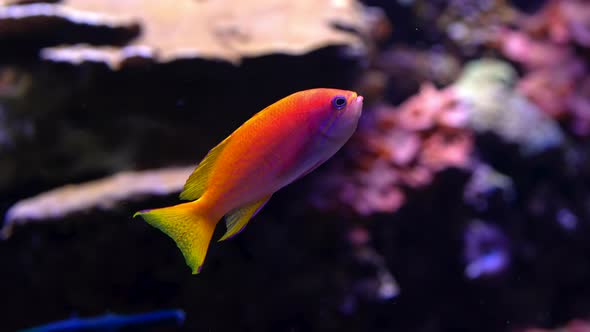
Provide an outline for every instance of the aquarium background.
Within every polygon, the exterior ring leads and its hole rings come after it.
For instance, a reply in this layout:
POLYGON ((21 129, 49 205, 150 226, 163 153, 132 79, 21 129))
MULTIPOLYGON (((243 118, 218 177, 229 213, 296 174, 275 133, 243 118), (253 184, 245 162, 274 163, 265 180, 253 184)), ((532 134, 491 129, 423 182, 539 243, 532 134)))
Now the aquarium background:
POLYGON ((0 331, 14 331, 77 317, 94 319, 69 322, 79 331, 91 325, 97 331, 469 331, 492 332, 590 331, 590 2, 583 0, 512 1, 506 0, 365 0, 217 0, 141 0, 0 0, 0 208, 4 217, 0 243, 0 331), (218 226, 201 275, 192 275, 172 240, 132 214, 137 210, 176 204, 185 179, 207 152, 253 114, 290 93, 314 87, 353 89, 365 97, 364 115, 355 135, 333 159, 305 178, 279 191, 241 234, 230 241, 217 243, 225 228, 218 226), (173 309, 173 319, 158 319, 157 314, 173 309))

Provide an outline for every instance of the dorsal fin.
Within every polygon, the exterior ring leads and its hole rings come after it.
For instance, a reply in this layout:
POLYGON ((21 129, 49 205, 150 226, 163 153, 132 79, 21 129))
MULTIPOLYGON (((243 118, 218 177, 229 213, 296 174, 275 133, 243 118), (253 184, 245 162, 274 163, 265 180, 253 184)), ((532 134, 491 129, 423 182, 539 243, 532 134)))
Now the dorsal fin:
POLYGON ((223 241, 232 237, 236 235, 242 231, 252 217, 254 217, 259 210, 266 204, 272 195, 269 195, 258 201, 252 204, 250 204, 234 210, 226 216, 226 226, 227 230, 223 237, 218 240, 218 242, 223 241))
POLYGON ((217 159, 228 143, 230 141, 231 135, 230 135, 220 143, 212 149, 209 152, 189 177, 184 186, 183 190, 180 195, 180 199, 187 200, 195 200, 201 197, 206 189, 211 171, 216 163, 217 159))

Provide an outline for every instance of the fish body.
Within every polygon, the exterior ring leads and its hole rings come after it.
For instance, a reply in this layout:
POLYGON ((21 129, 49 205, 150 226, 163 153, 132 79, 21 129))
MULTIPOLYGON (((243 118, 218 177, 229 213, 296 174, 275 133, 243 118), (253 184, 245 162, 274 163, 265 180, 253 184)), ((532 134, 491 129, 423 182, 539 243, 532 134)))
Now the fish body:
POLYGON ((174 239, 194 273, 200 272, 215 225, 226 215, 227 232, 219 241, 233 237, 241 231, 252 217, 258 212, 276 191, 312 171, 336 153, 352 135, 356 128, 362 111, 362 98, 352 91, 333 89, 312 89, 298 92, 284 98, 257 113, 218 145, 203 159, 189 178, 179 198, 192 201, 167 208, 141 211, 135 214, 142 216, 147 222, 163 231, 174 239))

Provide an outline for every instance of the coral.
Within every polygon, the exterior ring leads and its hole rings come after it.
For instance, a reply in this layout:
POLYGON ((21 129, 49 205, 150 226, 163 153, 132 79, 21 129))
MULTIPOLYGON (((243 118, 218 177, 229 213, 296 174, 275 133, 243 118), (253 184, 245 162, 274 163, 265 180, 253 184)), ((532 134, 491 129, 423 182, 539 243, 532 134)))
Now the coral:
POLYGON ((502 0, 466 1, 464 0, 449 0, 441 13, 434 17, 439 30, 445 32, 448 38, 461 47, 465 53, 472 53, 477 48, 487 44, 493 31, 497 28, 516 21, 519 17, 518 12, 510 5, 510 1, 502 0))
POLYGON ((430 183, 436 173, 449 167, 465 168, 470 166, 473 146, 473 136, 467 126, 468 110, 451 89, 438 90, 432 84, 424 84, 419 93, 397 107, 382 104, 366 112, 365 118, 351 144, 349 154, 354 156, 350 162, 349 171, 335 171, 323 178, 320 192, 314 199, 314 204, 323 209, 337 208, 342 205, 350 207, 360 215, 369 215, 376 212, 394 212, 406 201, 405 191, 411 188, 415 189, 423 187, 430 183), (324 190, 339 194, 326 195, 324 190))
POLYGON ((431 82, 437 85, 448 85, 456 79, 461 69, 461 64, 458 58, 450 53, 446 52, 442 49, 434 47, 424 50, 421 49, 395 45, 381 52, 372 64, 373 68, 373 73, 378 73, 385 76, 389 82, 390 87, 387 92, 395 95, 394 97, 400 96, 403 98, 388 98, 393 100, 402 99, 415 93, 423 82, 431 82))
POLYGON ((549 0, 543 9, 538 13, 523 20, 520 25, 527 31, 533 35, 546 35, 552 42, 560 44, 576 43, 585 47, 590 47, 590 17, 590 4, 584 0, 549 0))
MULTIPOLYGON (((323 188, 314 199, 316 206, 322 209, 337 209, 342 206, 348 206, 361 215, 369 215, 376 212, 394 212, 406 202, 406 190, 425 187, 432 181, 436 173, 449 167, 470 168, 477 166, 473 161, 473 130, 478 133, 493 132, 507 142, 517 144, 524 155, 534 155, 551 148, 560 146, 565 140, 558 125, 525 97, 515 91, 516 71, 508 64, 498 60, 485 59, 468 63, 459 79, 449 87, 438 91, 432 84, 424 84, 417 95, 410 97, 397 108, 382 104, 366 112, 365 118, 351 144, 349 153, 352 157, 347 170, 342 167, 323 178, 324 187, 336 191, 338 195, 325 195, 323 188)), ((478 191, 488 189, 476 188, 475 184, 466 188, 466 198, 471 197, 474 205, 481 204, 478 191)))
POLYGON ((102 179, 80 184, 73 184, 58 188, 18 202, 7 211, 1 233, 2 238, 7 239, 12 233, 15 224, 22 224, 32 221, 41 221, 54 220, 65 217, 67 215, 93 209, 111 209, 125 201, 137 199, 137 197, 153 195, 167 195, 181 191, 184 184, 194 167, 173 168, 134 172, 122 172, 102 179))
POLYGON ((351 281, 350 287, 351 291, 344 299, 340 307, 340 311, 345 314, 353 314, 356 310, 359 300, 375 302, 383 302, 389 300, 398 296, 400 292, 399 286, 385 263, 384 257, 377 252, 370 244, 370 234, 363 226, 357 226, 350 229, 348 233, 348 238, 352 251, 352 262, 356 271, 363 270, 363 274, 355 273, 351 273, 358 276, 351 281))
POLYGON ((387 14, 396 18, 398 22, 411 15, 412 21, 408 30, 404 30, 407 26, 403 24, 399 27, 394 25, 394 36, 397 29, 401 30, 397 37, 403 38, 404 44, 413 45, 431 45, 440 49, 450 46, 456 50, 460 51, 461 55, 475 55, 486 47, 495 29, 506 24, 512 24, 518 20, 520 16, 518 11, 513 8, 511 0, 438 0, 434 1, 420 0, 390 1, 374 0, 368 2, 372 4, 379 3, 388 9, 387 14))
MULTIPOLYGON (((63 20, 77 27, 89 26, 99 28, 126 30, 130 41, 123 46, 114 44, 96 45, 81 44, 51 47, 42 51, 42 57, 53 61, 77 63, 84 62, 103 62, 115 69, 140 59, 158 62, 168 62, 184 59, 211 59, 238 63, 244 58, 250 58, 276 53, 299 55, 327 46, 338 45, 348 45, 358 53, 367 50, 362 38, 372 32, 372 25, 381 22, 373 16, 382 16, 379 11, 365 11, 360 3, 354 0, 334 1, 305 1, 287 2, 274 0, 242 1, 231 0, 215 1, 199 1, 187 0, 177 1, 172 5, 157 0, 141 1, 123 1, 68 0, 57 4, 31 4, 0 7, 0 40, 4 31, 5 38, 24 38, 27 31, 18 30, 19 21, 38 19, 51 20, 63 20)), ((38 29, 39 25, 21 24, 20 28, 38 29)), ((30 33, 39 33, 37 29, 30 33)))
POLYGON ((473 171, 470 179, 464 189, 464 201, 478 211, 484 211, 489 209, 489 203, 495 195, 500 195, 503 202, 509 202, 514 200, 516 195, 513 182, 511 178, 505 175, 500 173, 487 164, 478 163, 473 167, 473 171))
POLYGON ((462 100, 469 103, 471 111, 469 118, 470 126, 479 133, 490 132, 495 133, 507 142, 518 144, 523 154, 534 154, 559 145, 563 143, 564 137, 559 126, 548 116, 539 110, 536 105, 513 88, 517 78, 516 72, 509 64, 499 60, 483 59, 468 63, 459 79, 453 86, 462 100))
POLYGON ((587 137, 590 133, 590 79, 588 75, 586 77, 576 83, 576 92, 567 98, 567 105, 571 113, 570 127, 572 132, 578 135, 587 137))
POLYGON ((0 0, 0 5, 6 6, 7 5, 12 5, 36 3, 41 3, 46 2, 44 3, 53 2, 57 2, 61 0, 0 0))
POLYGON ((470 223, 466 228, 464 232, 464 256, 466 263, 464 274, 468 279, 475 279, 496 276, 506 271, 510 263, 510 253, 508 247, 509 241, 507 237, 497 226, 477 220, 470 223))
POLYGON ((561 327, 553 329, 535 328, 528 328, 517 330, 517 332, 583 332, 590 331, 590 321, 581 319, 577 319, 569 322, 565 325, 561 327))
POLYGON ((511 60, 522 64, 528 69, 536 69, 546 67, 554 67, 564 63, 570 62, 574 56, 572 50, 566 47, 541 40, 533 38, 524 32, 505 28, 497 30, 496 39, 497 46, 507 58, 511 60))
POLYGON ((526 71, 516 88, 539 107, 542 111, 559 120, 567 130, 576 136, 586 137, 590 135, 590 123, 588 118, 590 99, 590 93, 583 82, 590 74, 587 62, 576 48, 576 43, 581 49, 590 47, 590 7, 590 3, 576 0, 550 0, 539 13, 527 17, 517 24, 517 29, 500 29, 495 38, 497 46, 505 57, 522 65, 526 71))

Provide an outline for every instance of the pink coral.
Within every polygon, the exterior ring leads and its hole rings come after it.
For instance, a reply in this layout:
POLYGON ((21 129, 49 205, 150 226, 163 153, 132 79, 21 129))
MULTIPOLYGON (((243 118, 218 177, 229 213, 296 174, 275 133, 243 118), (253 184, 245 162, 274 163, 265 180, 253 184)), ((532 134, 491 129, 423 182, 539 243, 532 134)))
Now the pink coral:
POLYGON ((573 42, 586 47, 590 47, 590 3, 586 0, 550 0, 540 13, 524 21, 525 28, 530 32, 536 34, 543 34, 548 36, 550 40, 556 43, 564 44, 573 42))
POLYGON ((590 331, 590 321, 577 319, 571 321, 565 326, 554 329, 532 328, 528 328, 518 331, 521 332, 586 332, 590 331))
POLYGON ((321 191, 314 198, 315 206, 324 209, 338 209, 344 207, 354 210, 358 215, 368 215, 379 212, 394 212, 406 202, 406 194, 408 190, 421 188, 431 183, 436 173, 449 167, 470 167, 473 147, 473 136, 471 130, 467 128, 468 110, 451 88, 439 90, 431 84, 424 84, 417 95, 413 96, 397 107, 389 105, 379 105, 367 111, 363 122, 349 146, 349 154, 352 158, 346 168, 332 171, 322 179, 321 191))
POLYGON ((527 18, 517 27, 521 30, 500 29, 497 35, 497 46, 506 57, 521 64, 525 70, 524 75, 517 85, 517 89, 537 105, 541 110, 560 121, 572 134, 583 137, 590 136, 590 119, 588 108, 590 101, 590 92, 581 84, 590 74, 588 66, 574 48, 574 43, 586 47, 590 46, 590 2, 573 0, 551 0, 539 13, 527 18))
POLYGON ((529 68, 537 68, 557 65, 566 61, 570 60, 573 55, 570 49, 565 48, 561 46, 542 39, 536 39, 525 32, 507 29, 499 29, 496 35, 497 41, 501 50, 505 56, 512 60, 523 64, 529 68))
POLYGON ((446 98, 437 98, 438 96, 436 89, 431 85, 424 85, 421 89, 420 94, 412 97, 405 102, 403 111, 399 112, 398 121, 401 127, 413 130, 423 130, 430 129, 434 124, 436 115, 439 111, 446 103, 446 98))
POLYGON ((471 134, 462 130, 457 130, 453 131, 445 130, 433 134, 425 140, 419 158, 421 163, 429 168, 437 171, 445 168, 454 166, 461 167, 469 164, 470 156, 469 152, 473 149, 473 142, 471 134))

